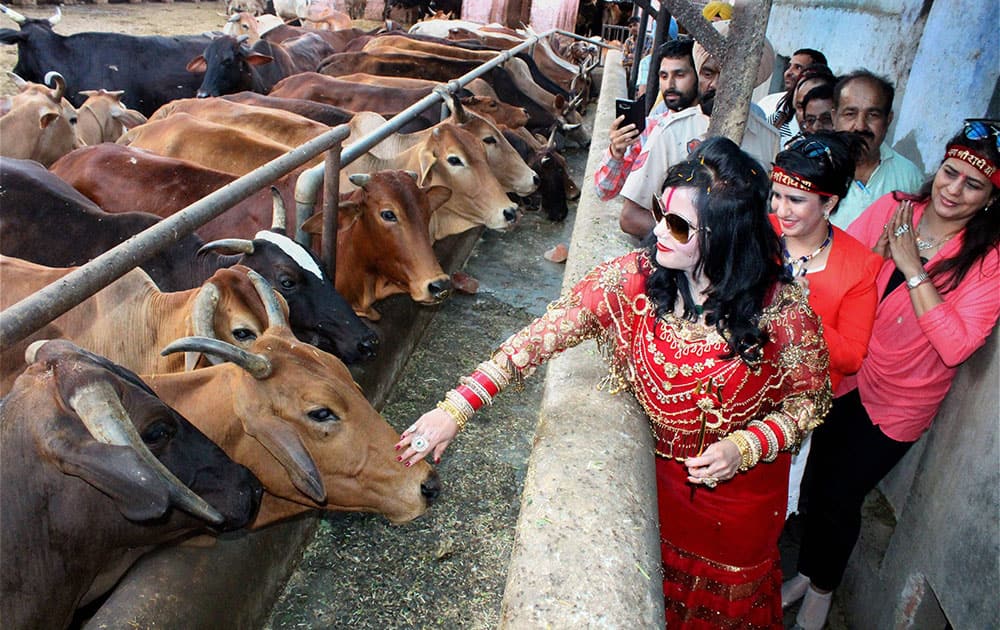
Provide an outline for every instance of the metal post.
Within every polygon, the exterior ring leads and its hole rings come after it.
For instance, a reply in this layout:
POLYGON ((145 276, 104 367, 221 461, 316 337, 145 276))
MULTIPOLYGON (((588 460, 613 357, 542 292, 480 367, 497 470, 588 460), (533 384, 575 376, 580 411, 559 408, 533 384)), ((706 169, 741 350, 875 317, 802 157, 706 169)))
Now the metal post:
POLYGON ((338 218, 340 198, 340 160, 342 148, 342 144, 338 142, 326 155, 324 177, 324 206, 322 240, 322 261, 329 277, 334 280, 336 276, 336 252, 339 223, 338 218))
POLYGON ((129 239, 68 274, 61 279, 16 303, 0 313, 0 347, 8 347, 26 337, 57 317, 74 307, 169 245, 186 236, 237 203, 345 139, 350 134, 348 125, 340 125, 282 156, 260 167, 129 239))
POLYGON ((649 13, 644 7, 641 11, 641 15, 636 44, 633 55, 633 63, 630 69, 627 84, 627 92, 630 99, 634 98, 638 79, 639 67, 645 43, 646 30, 648 25, 649 13))
MULTIPOLYGON (((648 74, 646 78, 645 105, 645 110, 647 114, 652 108, 658 96, 659 88, 658 82, 659 68, 650 63, 648 74)), ((655 57, 656 52, 659 47, 664 41, 664 36, 668 31, 670 19, 670 15, 664 2, 660 8, 657 19, 653 45, 651 54, 655 57)))

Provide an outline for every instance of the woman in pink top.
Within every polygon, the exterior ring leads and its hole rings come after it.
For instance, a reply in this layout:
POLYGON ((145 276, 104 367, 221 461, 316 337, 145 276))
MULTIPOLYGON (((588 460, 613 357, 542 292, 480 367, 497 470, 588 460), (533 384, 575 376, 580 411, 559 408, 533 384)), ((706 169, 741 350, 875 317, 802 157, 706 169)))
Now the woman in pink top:
POLYGON ((805 597, 797 622, 804 630, 820 629, 825 622, 832 592, 839 584, 860 531, 862 501, 869 491, 888 473, 931 424, 951 384, 956 368, 983 344, 995 326, 1000 309, 1000 125, 997 121, 972 120, 948 143, 944 160, 932 180, 914 197, 892 193, 873 203, 848 231, 885 258, 876 281, 880 299, 867 355, 857 375, 846 378, 842 389, 851 391, 836 400, 825 424, 815 432, 803 490, 809 501, 799 561, 799 575, 783 586, 783 604, 805 597))

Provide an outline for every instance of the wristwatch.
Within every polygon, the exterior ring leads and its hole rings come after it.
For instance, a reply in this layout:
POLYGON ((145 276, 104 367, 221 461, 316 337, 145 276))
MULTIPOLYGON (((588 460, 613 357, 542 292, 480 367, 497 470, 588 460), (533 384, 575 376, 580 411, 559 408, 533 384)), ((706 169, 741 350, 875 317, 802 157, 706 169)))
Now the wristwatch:
POLYGON ((914 276, 906 280, 906 284, 907 288, 911 290, 916 288, 923 283, 929 278, 929 274, 925 271, 921 271, 921 272, 914 276))

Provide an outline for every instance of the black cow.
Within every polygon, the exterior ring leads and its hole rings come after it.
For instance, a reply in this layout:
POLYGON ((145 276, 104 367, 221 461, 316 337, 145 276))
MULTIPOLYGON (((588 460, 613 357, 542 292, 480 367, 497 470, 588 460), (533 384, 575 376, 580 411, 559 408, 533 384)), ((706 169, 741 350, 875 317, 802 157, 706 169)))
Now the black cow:
POLYGON ((66 628, 76 607, 108 590, 142 553, 212 522, 222 531, 244 527, 254 519, 262 496, 262 486, 248 469, 234 462, 190 422, 163 402, 133 373, 62 339, 29 345, 28 366, 0 404, 0 473, 7 488, 0 506, 0 556, 0 617, 9 628, 66 628))
POLYGON ((223 96, 223 99, 238 103, 281 110, 295 113, 311 120, 325 124, 331 127, 347 123, 353 118, 354 112, 335 106, 304 99, 283 98, 260 94, 250 91, 245 91, 223 96))
POLYGON ((556 152, 552 135, 549 142, 539 150, 533 150, 524 139, 506 128, 503 132, 505 137, 528 165, 532 169, 537 173, 540 181, 538 189, 535 193, 524 199, 525 205, 534 206, 545 212, 547 218, 553 221, 563 221, 568 214, 567 195, 565 182, 568 177, 565 160, 556 152))
POLYGON ((189 62, 187 69, 194 73, 205 73, 196 95, 203 98, 245 91, 267 94, 282 79, 297 73, 316 70, 320 62, 335 50, 315 33, 307 33, 298 37, 279 43, 261 39, 248 48, 245 44, 248 36, 242 35, 235 37, 224 35, 217 38, 208 45, 202 53, 189 62))
MULTIPOLYGON (((222 244, 223 252, 240 254, 199 253, 204 244, 195 234, 185 237, 140 265, 163 291, 178 291, 198 287, 218 269, 241 263, 258 272, 281 293, 288 303, 292 330, 300 339, 336 355, 347 364, 374 356, 379 338, 356 314, 327 277, 313 254, 279 233, 251 241, 239 240, 222 244), (313 262, 312 271, 304 268, 297 259, 313 262)), ((52 267, 64 267, 81 265, 162 219, 143 213, 106 213, 58 177, 34 162, 0 157, 0 190, 3 194, 0 209, 0 253, 52 267)))
POLYGON ((46 72, 57 71, 65 78, 67 86, 66 97, 78 108, 86 99, 79 91, 93 89, 122 90, 129 106, 148 116, 170 100, 194 97, 201 79, 185 70, 187 63, 204 50, 212 38, 206 35, 178 36, 135 36, 111 33, 88 32, 65 36, 55 33, 52 28, 62 19, 59 9, 48 19, 27 18, 0 4, 0 10, 20 25, 20 30, 0 29, 0 44, 18 45, 18 61, 13 71, 27 81, 42 83, 46 72))

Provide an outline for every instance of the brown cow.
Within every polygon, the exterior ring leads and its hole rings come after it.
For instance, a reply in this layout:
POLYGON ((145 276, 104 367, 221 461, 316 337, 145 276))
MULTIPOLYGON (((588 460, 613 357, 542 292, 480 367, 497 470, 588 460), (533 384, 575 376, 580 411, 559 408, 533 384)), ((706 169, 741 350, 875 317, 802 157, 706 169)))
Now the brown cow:
POLYGON ((418 185, 444 185, 452 190, 452 197, 432 215, 430 226, 431 237, 434 241, 483 225, 491 229, 504 230, 511 228, 518 217, 516 205, 510 200, 490 169, 482 142, 466 131, 449 122, 440 125, 420 143, 386 159, 380 159, 371 153, 366 154, 346 167, 341 173, 343 190, 352 185, 345 175, 352 173, 365 173, 390 169, 400 169, 418 172, 418 185))
MULTIPOLYGON (((350 176, 350 182, 359 187, 352 193, 345 194, 339 206, 337 244, 337 290, 352 304, 356 313, 376 322, 381 316, 372 306, 373 302, 398 293, 408 293, 415 302, 434 305, 446 297, 451 287, 449 279, 440 266, 432 249, 429 228, 431 214, 451 197, 451 191, 443 186, 431 186, 421 190, 416 183, 416 173, 395 170, 350 176)), ((302 229, 318 234, 322 233, 322 212, 305 222, 302 229)))
POLYGON ((0 475, 6 487, 0 512, 0 617, 8 628, 68 628, 76 608, 110 588, 137 557, 154 547, 226 518, 219 530, 239 529, 252 521, 262 494, 261 486, 245 467, 236 464, 192 424, 158 399, 137 376, 64 340, 38 341, 29 349, 28 368, 19 376, 10 394, 0 402, 0 475))
MULTIPOLYGON (((133 129, 123 135, 118 144, 149 150, 160 155, 188 160, 204 166, 241 176, 291 151, 293 147, 279 143, 260 134, 236 129, 205 121, 185 113, 179 113, 165 119, 149 122, 133 129)), ((319 156, 307 164, 312 165, 320 163, 323 158, 319 156)))
POLYGON ((201 120, 218 124, 233 129, 259 134, 288 147, 297 147, 330 130, 330 127, 293 113, 275 109, 242 104, 216 97, 199 99, 181 99, 164 105, 150 117, 150 121, 162 120, 180 113, 189 114, 201 120))
MULTIPOLYGON (((456 109, 451 117, 441 124, 455 124, 472 134, 482 142, 490 168, 505 191, 524 196, 531 194, 538 188, 538 175, 529 167, 494 124, 485 118, 476 114, 466 112, 461 105, 453 105, 456 109)), ((387 159, 417 144, 426 138, 437 126, 426 130, 407 134, 395 133, 368 151, 381 159, 387 159)), ((350 123, 351 135, 346 142, 348 144, 372 132, 386 122, 384 118, 371 112, 363 112, 356 115, 350 123)))
POLYGON ((272 301, 268 307, 268 328, 245 352, 224 343, 180 339, 163 352, 203 352, 227 363, 180 374, 143 376, 147 383, 165 401, 187 417, 238 462, 250 469, 261 481, 266 491, 257 518, 251 527, 258 528, 311 510, 376 511, 395 523, 406 522, 422 514, 441 490, 437 474, 424 461, 407 468, 395 460, 393 447, 399 436, 367 402, 344 365, 331 355, 299 342, 291 333, 279 307, 272 301))
POLYGON ((500 53, 496 51, 471 50, 445 44, 415 39, 404 35, 384 35, 374 38, 366 43, 362 50, 367 52, 386 51, 390 52, 403 50, 450 58, 472 60, 483 62, 493 59, 500 53))
MULTIPOLYGON (((63 157, 52 166, 51 170, 106 212, 118 213, 140 211, 163 217, 170 216, 207 195, 235 181, 236 175, 207 168, 186 160, 161 156, 148 151, 116 144, 105 144, 79 149, 63 157)), ((258 231, 268 229, 272 223, 272 198, 267 190, 260 190, 195 231, 205 241, 233 238, 252 239, 258 231)), ((274 182, 283 198, 293 198, 298 169, 274 182)))
POLYGON ((20 92, 3 104, 2 109, 7 111, 0 118, 0 155, 14 158, 35 160, 47 167, 60 157, 82 145, 75 132, 76 112, 63 97, 65 93, 65 80, 57 73, 49 73, 46 77, 47 82, 55 82, 55 88, 25 81, 13 73, 8 73, 18 86, 20 92))
MULTIPOLYGON (((6 393, 25 364, 24 351, 31 342, 39 339, 66 338, 133 371, 144 373, 180 371, 195 364, 197 357, 161 357, 158 351, 174 339, 193 334, 219 338, 243 346, 261 334, 267 322, 262 301, 247 276, 249 268, 237 266, 218 271, 198 289, 171 293, 161 293, 146 273, 140 269, 134 269, 27 338, 0 351, 0 393, 6 393)), ((0 279, 4 288, 0 296, 0 306, 6 308, 72 272, 75 268, 51 268, 0 255, 0 279)))
POLYGON ((77 109, 76 132, 81 145, 94 145, 106 142, 116 142, 124 132, 147 121, 146 117, 136 110, 129 109, 121 101, 121 96, 124 92, 120 90, 115 91, 101 90, 80 90, 79 94, 86 96, 87 100, 77 109))

